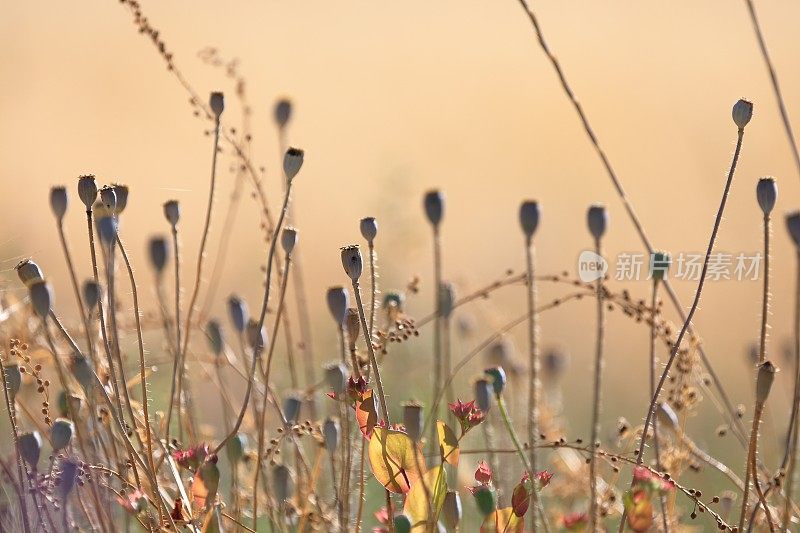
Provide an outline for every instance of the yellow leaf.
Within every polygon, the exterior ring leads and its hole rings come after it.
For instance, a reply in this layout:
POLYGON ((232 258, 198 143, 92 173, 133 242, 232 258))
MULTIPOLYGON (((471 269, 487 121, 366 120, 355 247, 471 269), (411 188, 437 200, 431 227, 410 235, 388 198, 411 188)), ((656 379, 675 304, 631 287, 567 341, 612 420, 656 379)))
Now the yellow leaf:
POLYGON ((420 468, 424 467, 421 452, 410 438, 403 432, 376 426, 373 430, 368 450, 371 467, 375 478, 390 492, 403 494, 409 491, 412 485, 420 476, 420 468))
POLYGON ((364 393, 362 401, 355 403, 355 415, 361 431, 365 438, 369 439, 377 422, 377 413, 374 398, 373 391, 370 389, 364 393))
POLYGON ((446 474, 441 466, 436 466, 425 473, 411 488, 406 497, 404 512, 410 519, 412 524, 412 531, 425 531, 429 529, 429 525, 437 522, 447 491, 446 474))
POLYGON ((438 436, 440 453, 442 461, 450 464, 454 466, 458 465, 460 454, 458 439, 452 429, 447 424, 442 421, 437 421, 437 432, 438 436))
POLYGON ((481 533, 523 533, 524 527, 524 519, 516 516, 511 507, 506 507, 498 510, 487 516, 480 530, 481 533))

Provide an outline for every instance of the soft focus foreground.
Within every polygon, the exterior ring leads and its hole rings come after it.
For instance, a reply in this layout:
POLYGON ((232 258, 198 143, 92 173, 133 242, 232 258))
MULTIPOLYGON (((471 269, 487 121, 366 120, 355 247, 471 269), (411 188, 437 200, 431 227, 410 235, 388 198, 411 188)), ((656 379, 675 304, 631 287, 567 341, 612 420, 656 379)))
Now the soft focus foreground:
MULTIPOLYGON (((134 21, 125 48, 140 50, 151 85, 131 77, 114 100, 114 117, 133 103, 155 122, 132 133, 117 123, 96 140, 73 134, 110 128, 97 122, 112 91, 59 103, 56 120, 40 131, 38 114, 9 116, 37 139, 59 134, 47 161, 22 137, 5 173, 31 178, 28 190, 6 179, 8 216, 29 226, 4 242, 8 277, 2 297, 2 370, 7 438, 0 442, 3 523, 15 530, 349 531, 353 530, 420 531, 683 530, 687 527, 764 530, 796 528, 798 510, 793 500, 800 370, 798 340, 800 215, 793 212, 798 173, 769 77, 742 76, 742 61, 759 74, 764 68, 745 7, 720 11, 742 26, 726 37, 748 42, 748 60, 717 64, 733 92, 705 95, 687 107, 704 109, 700 128, 682 124, 683 103, 667 116, 654 102, 665 87, 645 87, 659 76, 619 71, 611 80, 650 98, 611 104, 600 85, 584 91, 586 63, 568 62, 560 86, 547 59, 524 75, 519 68, 530 56, 540 60, 535 31, 553 32, 552 47, 578 54, 571 41, 514 4, 490 12, 497 31, 523 23, 508 56, 481 56, 488 70, 511 61, 504 83, 536 79, 537 95, 518 94, 508 109, 507 86, 471 88, 473 98, 497 98, 497 107, 437 93, 454 82, 438 66, 424 66, 425 89, 390 105, 306 78, 298 64, 326 50, 320 42, 298 57, 277 39, 291 83, 252 79, 220 50, 205 47, 197 57, 177 55, 172 36, 135 1, 99 7, 134 21), (289 94, 265 103, 258 86, 278 83, 289 94), (380 123, 364 122, 363 105, 389 112, 380 123), (464 109, 489 115, 462 129, 464 109), (590 111, 569 106, 573 88, 590 111), (199 79, 231 91, 202 92, 199 79), (330 107, 355 111, 332 118, 330 107), (591 147, 609 154, 600 165, 591 147), (186 137, 172 145, 173 129, 186 137), (725 144, 736 141, 732 161, 725 144)), ((16 55, 21 73, 32 73, 39 52, 16 55)), ((328 74, 352 89, 370 80, 349 79, 345 67, 328 74)), ((408 67, 399 61, 378 80, 408 77, 408 67)), ((670 58, 671 81, 692 69, 670 58)), ((454 10, 448 26, 465 15, 454 10)))

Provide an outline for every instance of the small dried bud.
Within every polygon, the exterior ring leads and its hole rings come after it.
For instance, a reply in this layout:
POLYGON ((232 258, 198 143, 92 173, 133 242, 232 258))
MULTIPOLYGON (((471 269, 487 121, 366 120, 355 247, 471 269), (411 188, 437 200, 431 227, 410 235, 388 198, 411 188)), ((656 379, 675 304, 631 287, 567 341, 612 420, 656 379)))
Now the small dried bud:
POLYGON ((42 440, 38 431, 34 431, 21 434, 18 438, 19 451, 22 458, 28 465, 35 469, 36 469, 41 454, 42 440))
POLYGON ((599 241, 605 233, 607 226, 608 217, 606 208, 603 205, 595 204, 589 207, 587 214, 587 222, 589 230, 594 239, 599 241))
POLYGON ((104 216, 97 218, 95 222, 100 239, 103 244, 110 247, 115 243, 117 236, 117 220, 112 216, 104 216))
POLYGON ((771 361, 766 361, 758 366, 758 372, 756 388, 756 399, 757 403, 762 403, 766 401, 769 395, 774 379, 775 374, 778 370, 771 361))
POLYGON ((255 351, 258 356, 265 345, 266 347, 267 336, 263 327, 259 328, 258 320, 250 319, 247 324, 246 333, 249 345, 255 351))
POLYGON ((359 245, 352 245, 341 248, 341 257, 343 268, 352 281, 358 281, 362 273, 363 267, 363 263, 359 245))
POLYGON ((287 396, 284 400, 283 406, 284 416, 287 424, 294 424, 298 421, 302 403, 301 397, 295 394, 292 394, 287 396))
POLYGON ((668 403, 664 402, 660 402, 657 406, 656 411, 656 417, 660 426, 668 429, 673 432, 677 431, 679 427, 679 422, 676 413, 668 403))
POLYGON ((180 209, 179 204, 177 200, 171 200, 164 203, 163 208, 165 217, 172 227, 174 229, 177 225, 180 219, 180 209))
POLYGON ((288 467, 280 463, 273 468, 273 477, 272 475, 274 496, 279 503, 282 503, 290 497, 292 490, 293 482, 291 477, 291 473, 288 467))
POLYGON ((91 175, 87 175, 83 176, 80 176, 78 180, 78 190, 79 196, 87 211, 91 211, 97 196, 97 186, 95 180, 95 176, 91 175))
POLYGON ((210 348, 215 356, 219 357, 223 353, 224 342, 222 330, 221 326, 217 320, 212 319, 207 323, 206 332, 210 348))
POLYGON ((336 362, 325 365, 325 378, 327 387, 333 391, 337 397, 343 394, 346 388, 348 375, 347 367, 342 362, 336 362))
POLYGON ((357 308, 347 308, 346 325, 350 347, 351 351, 355 349, 355 345, 358 339, 360 332, 360 319, 357 308))
POLYGON ((732 117, 734 122, 741 131, 747 125, 752 118, 753 110, 753 104, 747 100, 741 99, 734 104, 732 111, 732 117))
POLYGON ((163 271, 169 258, 169 246, 167 240, 161 236, 155 236, 150 239, 149 244, 149 258, 152 266, 159 276, 163 271))
POLYGON ((292 104, 290 100, 286 98, 282 98, 277 101, 274 108, 274 118, 279 128, 283 128, 290 121, 292 114, 292 104))
POLYGON ((287 227, 283 229, 281 236, 281 244, 284 251, 287 255, 292 253, 293 250, 297 243, 298 238, 298 234, 296 229, 292 227, 287 227))
POLYGON ((51 209, 54 215, 59 222, 62 221, 67 209, 68 203, 66 188, 62 186, 52 187, 50 194, 50 201, 51 209))
POLYGON ((209 105, 216 118, 219 119, 224 110, 224 96, 222 92, 213 92, 210 94, 209 105))
POLYGON ((283 165, 285 174, 288 180, 292 180, 298 173, 303 165, 304 157, 304 151, 294 147, 288 149, 284 157, 283 165))
POLYGON ((56 452, 65 448, 70 444, 74 433, 74 425, 72 421, 65 418, 58 418, 53 423, 50 434, 53 451, 56 452))
POLYGON ((493 388, 491 383, 486 378, 480 378, 473 383, 475 401, 480 410, 484 412, 488 412, 492 404, 491 400, 493 393, 493 388))
POLYGON ((655 282, 661 281, 667 277, 668 271, 671 264, 671 256, 667 252, 657 251, 651 254, 650 269, 650 275, 655 282))
POLYGON ((11 401, 13 402, 16 395, 21 388, 22 380, 20 369, 18 364, 6 364, 4 367, 4 376, 5 386, 7 387, 11 401))
POLYGON ((538 202, 534 201, 525 201, 521 204, 519 216, 521 226, 526 239, 531 240, 538 226, 540 215, 540 210, 538 202))
POLYGON ((378 229, 377 220, 373 217, 366 217, 361 219, 360 224, 360 230, 363 237, 367 242, 372 244, 377 235, 378 229))
POLYGON ((461 500, 459 493, 453 490, 450 490, 446 493, 442 509, 442 517, 445 524, 449 530, 456 530, 463 516, 463 512, 461 500))
POLYGON ((328 308, 335 322, 340 325, 344 323, 348 306, 349 306, 349 293, 344 287, 336 286, 328 289, 326 297, 328 308))
POLYGON ((101 202, 108 212, 112 214, 116 212, 117 204, 116 190, 112 187, 108 186, 103 186, 100 190, 100 200, 101 202))
POLYGON ((53 298, 51 289, 48 283, 44 280, 38 280, 29 284, 29 296, 34 311, 39 318, 44 319, 49 315, 51 308, 53 298))
POLYGON ((403 406, 403 423, 406 429, 407 434, 412 441, 418 442, 422 436, 422 431, 424 423, 423 416, 423 409, 422 405, 414 401, 406 402, 403 406))
POLYGON ((787 229, 796 247, 800 249, 800 211, 795 211, 786 215, 786 223, 787 229))
POLYGON ((226 445, 226 451, 229 462, 234 465, 241 461, 244 456, 248 441, 247 435, 242 433, 238 433, 230 439, 226 445))
POLYGON ((236 295, 231 295, 228 300, 229 317, 235 328, 239 333, 244 332, 247 326, 249 318, 249 312, 246 303, 236 295))
POLYGON ((338 420, 329 416, 324 422, 322 430, 325 446, 331 456, 334 457, 338 448, 340 437, 340 425, 338 420))
POLYGON ((773 209, 777 199, 777 185, 773 177, 763 177, 757 182, 756 193, 758 203, 763 213, 767 216, 773 209))
POLYGON ((113 213, 118 216, 124 211, 127 206, 129 193, 129 186, 122 184, 118 184, 114 183, 116 184, 112 184, 116 199, 116 204, 113 213))
POLYGON ((451 317, 455 304, 455 291, 451 283, 447 282, 442 282, 439 289, 438 300, 439 311, 441 316, 447 319, 451 317))
POLYGON ((101 290, 99 284, 92 279, 88 279, 83 283, 82 290, 83 300, 88 312, 92 313, 99 303, 101 295, 101 290))
POLYGON ((484 373, 490 378, 495 395, 499 396, 503 391, 507 382, 506 374, 502 367, 493 367, 485 370, 484 373))
POLYGON ((39 266, 33 261, 29 259, 24 259, 16 265, 15 269, 16 269, 19 279, 27 286, 35 282, 43 280, 43 274, 39 266))
POLYGON ((438 190, 430 190, 425 194, 423 203, 426 216, 429 222, 434 228, 438 227, 443 217, 444 209, 444 196, 442 192, 438 190))

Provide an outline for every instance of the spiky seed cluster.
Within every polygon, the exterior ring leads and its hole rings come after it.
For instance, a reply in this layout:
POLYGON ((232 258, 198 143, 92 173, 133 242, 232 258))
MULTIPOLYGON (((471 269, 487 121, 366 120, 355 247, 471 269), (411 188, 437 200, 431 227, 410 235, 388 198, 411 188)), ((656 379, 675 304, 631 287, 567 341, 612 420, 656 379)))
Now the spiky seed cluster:
POLYGON ((519 214, 520 224, 526 239, 532 239, 538 227, 540 216, 540 208, 538 202, 528 200, 530 201, 524 201, 521 205, 519 214))
POLYGON ((741 99, 734 104, 732 111, 732 117, 734 122, 740 130, 743 130, 750 121, 753 114, 753 104, 747 100, 741 99))
POLYGON ((758 180, 756 188, 756 195, 759 206, 765 215, 769 215, 773 209, 776 203, 778 191, 776 182, 773 177, 764 177, 758 180))
POLYGON ((590 233, 596 241, 599 241, 605 233, 607 228, 608 216, 605 206, 598 204, 594 204, 588 209, 587 216, 587 223, 590 233))
POLYGON ((304 151, 301 149, 292 147, 287 150, 284 157, 283 165, 285 174, 288 180, 292 180, 299 172, 304 162, 304 151))
POLYGON ((341 248, 341 261, 346 274, 349 276, 352 281, 358 281, 361 276, 363 269, 363 262, 359 245, 352 245, 341 248))
POLYGON ((98 191, 94 175, 86 175, 78 177, 78 190, 79 196, 87 211, 91 211, 97 196, 98 191))
POLYGON ((225 105, 224 102, 224 96, 222 92, 211 92, 209 100, 209 106, 214 114, 216 119, 219 119, 224 110, 225 105))
POLYGON ((290 100, 286 98, 281 98, 276 103, 274 109, 274 119, 279 128, 284 128, 291 119, 292 113, 292 104, 290 100))
POLYGON ((169 246, 166 238, 159 236, 155 236, 150 239, 148 248, 149 252, 149 258, 152 266, 158 275, 162 274, 166 266, 169 255, 169 246))
POLYGON ((172 227, 174 229, 177 225, 180 219, 180 209, 179 204, 177 200, 170 200, 163 204, 163 208, 165 217, 172 227))
POLYGON ((349 293, 344 287, 338 286, 328 288, 326 295, 326 299, 328 308, 335 322, 340 325, 343 324, 346 317, 347 309, 349 306, 349 293))
POLYGON ((68 204, 68 198, 66 188, 62 186, 57 186, 50 189, 50 203, 51 209, 57 221, 61 222, 67 210, 68 204))
POLYGON ((438 190, 429 190, 424 196, 423 205, 426 216, 430 224, 435 228, 440 224, 444 214, 444 194, 438 190))
POLYGON ((228 299, 228 308, 230 320, 233 324, 236 331, 240 333, 244 332, 248 324, 249 317, 249 313, 246 302, 237 296, 232 294, 228 299))
POLYGON ((360 220, 360 231, 364 239, 370 244, 372 244, 377 235, 378 229, 378 225, 376 219, 373 217, 365 217, 360 220))

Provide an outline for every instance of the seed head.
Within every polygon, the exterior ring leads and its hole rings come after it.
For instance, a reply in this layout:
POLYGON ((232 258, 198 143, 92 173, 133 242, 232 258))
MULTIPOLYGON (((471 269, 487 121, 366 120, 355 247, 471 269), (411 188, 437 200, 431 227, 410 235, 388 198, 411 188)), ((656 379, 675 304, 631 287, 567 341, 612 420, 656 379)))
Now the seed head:
POLYGON ((267 336, 263 327, 259 329, 258 320, 250 319, 247 325, 247 329, 246 333, 250 346, 259 357, 261 350, 265 345, 266 347, 267 336))
POLYGON ((101 296, 101 289, 98 283, 97 283, 92 279, 88 279, 83 283, 82 290, 83 300, 88 312, 90 313, 94 311, 98 304, 101 296))
POLYGON ((489 380, 485 378, 480 378, 475 381, 473 386, 475 401, 480 410, 485 413, 488 412, 492 404, 491 400, 493 393, 493 387, 489 380))
POLYGON ((292 115, 292 102, 287 98, 281 98, 276 103, 274 109, 274 118, 279 128, 284 128, 290 120, 292 115))
POLYGON ((283 229, 281 236, 281 244, 284 251, 287 255, 292 253, 293 250, 297 243, 298 238, 298 234, 296 229, 292 227, 287 227, 283 229))
POLYGON ((18 263, 15 268, 19 278, 27 287, 34 282, 39 281, 43 279, 43 274, 39 266, 32 259, 25 259, 18 263))
POLYGON ((244 456, 245 451, 247 447, 248 441, 247 435, 243 433, 236 433, 228 442, 226 446, 226 451, 229 462, 234 465, 241 461, 244 456))
POLYGON ((224 110, 224 96, 222 92, 213 92, 210 94, 209 105, 217 120, 219 119, 224 110))
POLYGON ((756 193, 758 203, 763 213, 766 215, 770 214, 774 207, 777 199, 777 185, 774 178, 770 177, 763 177, 757 182, 756 193))
POLYGON ((110 215, 116 212, 117 205, 117 201, 116 190, 112 187, 107 185, 102 187, 99 192, 100 194, 100 200, 103 205, 110 215))
POLYGON ((50 194, 50 203, 51 209, 58 222, 61 222, 66 212, 68 204, 68 200, 66 188, 62 186, 52 187, 50 194))
POLYGON ((22 380, 20 369, 18 364, 6 364, 4 367, 4 376, 5 384, 9 392, 10 399, 13 402, 16 395, 20 388, 21 388, 22 380))
POLYGON ((33 431, 19 435, 18 440, 19 450, 23 460, 30 466, 35 469, 39 461, 42 445, 42 440, 38 431, 33 431))
POLYGON ((444 196, 442 192, 438 190, 429 190, 424 197, 423 204, 426 216, 429 222, 434 228, 438 227, 443 217, 444 211, 444 196))
POLYGON ((747 100, 741 99, 734 104, 732 111, 732 117, 734 122, 740 130, 743 130, 752 118, 753 110, 753 104, 747 100))
POLYGON ((443 504, 442 511, 443 520, 449 531, 450 530, 456 530, 463 516, 463 512, 461 500, 459 493, 454 490, 447 491, 443 504))
POLYGON ((301 397, 295 394, 290 394, 285 399, 283 405, 284 416, 287 423, 291 425, 296 424, 298 420, 302 403, 301 397))
POLYGON ((94 378, 94 373, 86 357, 80 354, 73 354, 70 358, 69 368, 75 378, 87 394, 91 391, 95 383, 94 378))
POLYGON ((589 209, 587 213, 587 222, 589 230, 594 239, 598 241, 602 238, 606 230, 608 218, 606 207, 598 204, 593 204, 589 209))
POLYGON ((544 354, 543 365, 545 376, 552 380, 557 380, 562 375, 568 364, 568 355, 563 351, 559 349, 550 349, 544 354))
POLYGON ((377 220, 373 217, 366 217, 361 219, 360 224, 360 230, 363 237, 369 244, 372 244, 377 235, 378 229, 377 220))
POLYGON ((661 281, 667 277, 668 271, 671 264, 671 257, 669 253, 661 251, 657 251, 651 254, 650 271, 650 275, 654 281, 661 281))
POLYGON ((72 421, 65 418, 58 418, 53 423, 50 434, 53 451, 56 452, 65 448, 70 444, 74 431, 74 425, 72 421))
POLYGON ((110 248, 115 243, 117 235, 117 220, 112 216, 101 216, 95 220, 96 227, 102 243, 110 248))
POLYGON ((756 389, 756 399, 757 403, 761 403, 765 402, 769 395, 774 379, 775 374, 778 370, 771 361, 767 360, 758 367, 758 371, 756 389))
POLYGON ((112 183, 112 188, 114 191, 116 199, 116 205, 113 214, 118 216, 124 211, 127 206, 129 193, 129 189, 128 185, 112 183))
POLYGON ((288 180, 292 180, 298 173, 303 165, 304 157, 304 150, 292 147, 287 150, 287 151, 284 157, 283 165, 285 174, 288 180))
POLYGON ((346 366, 340 362, 334 362, 325 366, 325 378, 327 387, 333 391, 337 397, 338 397, 344 393, 347 385, 348 372, 346 366))
POLYGON ((85 175, 78 178, 78 190, 79 196, 87 211, 91 211, 98 193, 94 175, 85 175))
POLYGON ((244 301, 236 295, 231 295, 228 300, 229 317, 238 333, 244 332, 247 326, 249 318, 249 311, 246 302, 244 301))
POLYGON ((438 301, 439 309, 441 316, 447 319, 451 316, 455 305, 455 291, 452 284, 448 282, 442 282, 439 288, 438 301))
POLYGON ((166 239, 162 236, 153 236, 149 242, 149 257, 152 266, 158 275, 162 274, 169 258, 169 245, 166 239))
POLYGON ((786 215, 786 223, 787 229, 796 247, 800 249, 800 211, 794 211, 786 215))
POLYGON ((224 343, 223 334, 221 326, 217 320, 213 319, 208 321, 206 328, 206 332, 208 339, 209 346, 215 356, 219 357, 223 351, 224 343))
POLYGON ((39 318, 44 319, 48 316, 51 309, 52 301, 52 292, 50 286, 44 279, 32 282, 28 287, 31 303, 34 311, 39 318))
POLYGON ((327 306, 336 324, 342 325, 344 322, 349 304, 349 293, 344 287, 336 286, 328 289, 326 294, 327 306))
POLYGON ((531 240, 539 224, 540 212, 538 201, 525 201, 521 204, 519 216, 521 226, 526 239, 531 240))
POLYGON ((340 439, 340 425, 338 419, 331 417, 329 417, 324 421, 322 430, 325 446, 331 457, 335 457, 338 447, 340 439))
POLYGON ((288 467, 282 464, 278 464, 273 469, 273 489, 276 500, 281 503, 287 500, 291 494, 293 484, 290 471, 288 467))
POLYGON ((424 423, 423 408, 421 404, 415 401, 411 401, 403 404, 403 423, 406 429, 407 434, 412 441, 418 442, 422 436, 422 432, 424 423))
POLYGON ((68 459, 59 462, 60 472, 57 484, 62 501, 66 500, 66 499, 73 489, 77 480, 78 470, 78 463, 68 459))
POLYGON ((177 200, 168 200, 163 206, 164 213, 165 217, 174 230, 180 219, 180 209, 179 204, 177 200))
POLYGON ((362 257, 359 246, 357 244, 341 248, 341 257, 343 268, 352 281, 358 281, 362 273, 363 267, 362 257))

